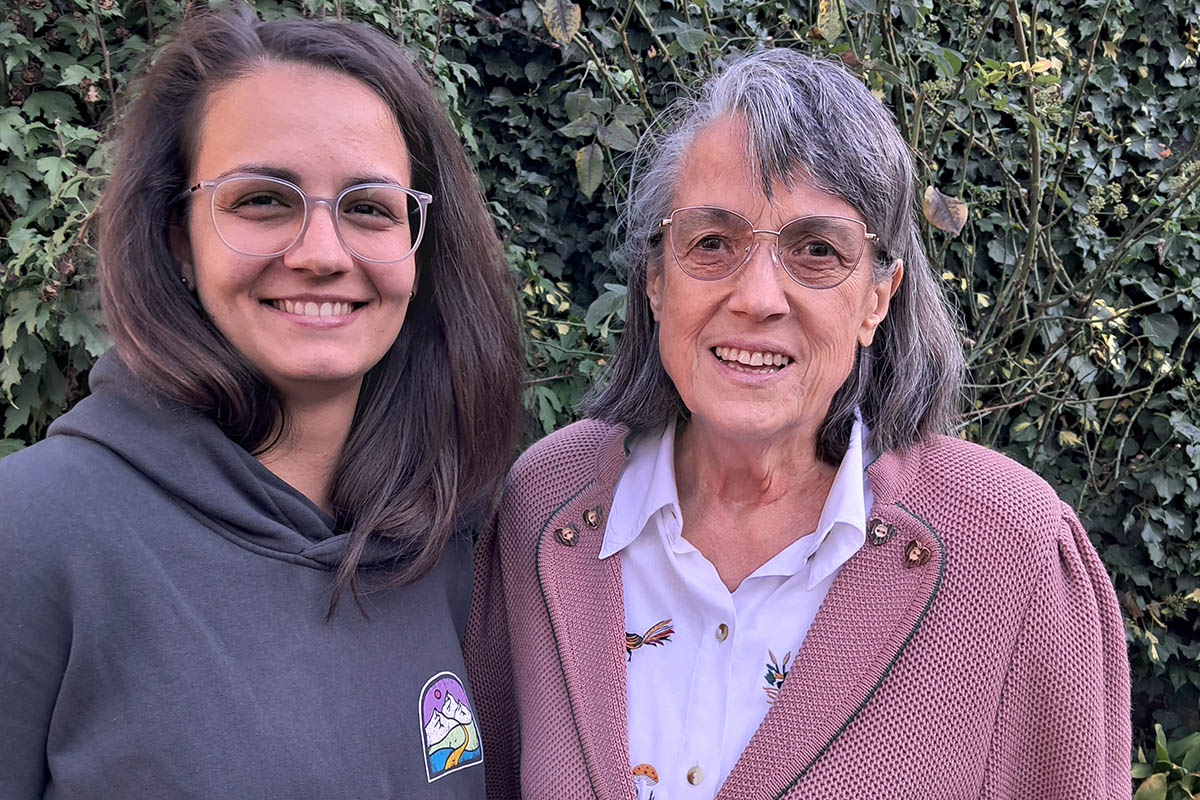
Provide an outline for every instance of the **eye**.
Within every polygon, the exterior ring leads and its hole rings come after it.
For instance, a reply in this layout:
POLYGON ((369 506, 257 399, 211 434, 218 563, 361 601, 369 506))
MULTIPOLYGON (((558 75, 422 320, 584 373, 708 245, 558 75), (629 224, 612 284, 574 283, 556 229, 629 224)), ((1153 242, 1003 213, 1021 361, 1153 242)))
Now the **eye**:
POLYGON ((273 206, 290 207, 289 203, 276 194, 259 191, 260 192, 249 193, 233 199, 228 205, 229 210, 236 210, 244 208, 265 208, 273 206))
POLYGON ((388 209, 377 204, 360 200, 352 203, 344 209, 344 213, 363 216, 375 216, 384 217, 395 220, 395 216, 388 209))
POLYGON ((818 258, 828 258, 836 256, 837 252, 832 246, 825 242, 815 241, 805 245, 804 250, 807 255, 818 258))
POLYGON ((708 234, 700 238, 696 243, 695 247, 702 250, 708 250, 713 251, 726 248, 728 244, 724 238, 715 234, 708 234))

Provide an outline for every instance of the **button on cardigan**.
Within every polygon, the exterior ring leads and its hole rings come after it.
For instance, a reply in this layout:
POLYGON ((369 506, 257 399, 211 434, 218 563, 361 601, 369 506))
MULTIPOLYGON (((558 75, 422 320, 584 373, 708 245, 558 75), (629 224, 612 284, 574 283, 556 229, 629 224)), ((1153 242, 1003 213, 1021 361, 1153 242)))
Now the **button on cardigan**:
MULTIPOLYGON (((1001 455, 955 439, 937 437, 904 453, 886 452, 867 470, 875 500, 867 524, 877 535, 842 566, 769 711, 716 796, 720 800, 886 797, 890 799, 1128 800, 1130 739, 1128 666, 1122 624, 1111 582, 1074 514, 1039 477, 1001 455)), ((478 706, 489 800, 634 800, 634 786, 626 736, 624 627, 620 554, 598 560, 604 527, 589 527, 583 515, 596 507, 604 518, 626 456, 623 429, 587 420, 548 436, 523 455, 512 469, 498 516, 477 544, 475 589, 464 647, 478 706), (569 525, 576 533, 570 546, 555 533, 569 525)))

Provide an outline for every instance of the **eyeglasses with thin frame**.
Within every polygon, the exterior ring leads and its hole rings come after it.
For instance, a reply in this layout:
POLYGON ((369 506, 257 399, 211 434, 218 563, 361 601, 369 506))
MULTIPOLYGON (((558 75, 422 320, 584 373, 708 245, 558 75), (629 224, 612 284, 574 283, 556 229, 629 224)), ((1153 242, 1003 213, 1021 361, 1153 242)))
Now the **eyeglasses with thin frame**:
POLYGON ((225 245, 236 252, 255 257, 274 257, 286 253, 302 239, 317 205, 324 205, 332 216, 335 232, 342 246, 354 257, 371 263, 389 263, 404 260, 416 250, 423 236, 427 207, 433 200, 432 195, 395 184, 366 183, 349 186, 333 198, 308 195, 292 182, 271 176, 236 174, 213 180, 200 181, 181 194, 181 199, 205 189, 210 192, 210 213, 215 230, 225 245))
POLYGON ((676 209, 660 222, 660 229, 667 229, 668 246, 678 266, 692 278, 707 281, 720 280, 734 273, 749 260, 759 234, 774 236, 770 251, 773 263, 782 267, 794 281, 809 288, 828 289, 838 286, 850 276, 859 263, 868 242, 878 242, 878 235, 868 232, 864 222, 851 218, 829 215, 804 216, 790 221, 779 230, 756 229, 750 221, 736 212, 713 206, 690 206, 676 209))

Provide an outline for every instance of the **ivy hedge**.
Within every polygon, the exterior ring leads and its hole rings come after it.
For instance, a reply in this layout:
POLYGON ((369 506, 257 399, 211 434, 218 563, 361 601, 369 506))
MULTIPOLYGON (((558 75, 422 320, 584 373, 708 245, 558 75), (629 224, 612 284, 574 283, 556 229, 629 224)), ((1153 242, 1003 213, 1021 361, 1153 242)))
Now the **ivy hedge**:
MULTIPOLYGON (((477 166, 522 293, 530 374, 526 397, 536 435, 566 423, 621 329, 625 285, 609 239, 632 147, 672 100, 739 50, 790 46, 841 60, 892 108, 917 158, 927 246, 957 312, 972 374, 961 434, 1008 453, 1041 474, 1078 510, 1118 587, 1132 662, 1139 797, 1184 797, 1199 766, 1200 676, 1200 366, 1199 119, 1200 0, 1134 4, 1131 0, 738 0, 508 0, 255 0, 263 17, 300 14, 365 20, 399 39, 429 72, 477 166)), ((107 170, 103 124, 119 111, 120 92, 146 48, 194 4, 186 0, 3 0, 0 129, 0 392, 4 399, 0 455, 39 439, 49 422, 86 391, 86 371, 106 345, 95 302, 92 250, 81 233, 107 170)))

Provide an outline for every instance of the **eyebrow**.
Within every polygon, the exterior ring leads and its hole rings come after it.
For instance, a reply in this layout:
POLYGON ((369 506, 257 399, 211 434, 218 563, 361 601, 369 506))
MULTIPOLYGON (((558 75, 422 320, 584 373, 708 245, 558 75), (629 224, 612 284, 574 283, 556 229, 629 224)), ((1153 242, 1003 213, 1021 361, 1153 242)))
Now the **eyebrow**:
MULTIPOLYGON (((285 180, 301 187, 301 178, 299 174, 289 169, 262 163, 248 163, 237 165, 220 174, 219 178, 237 174, 247 174, 267 176, 285 180)), ((362 184, 370 183, 383 184, 404 187, 403 183, 383 174, 361 174, 348 177, 342 184, 342 188, 362 184)))

